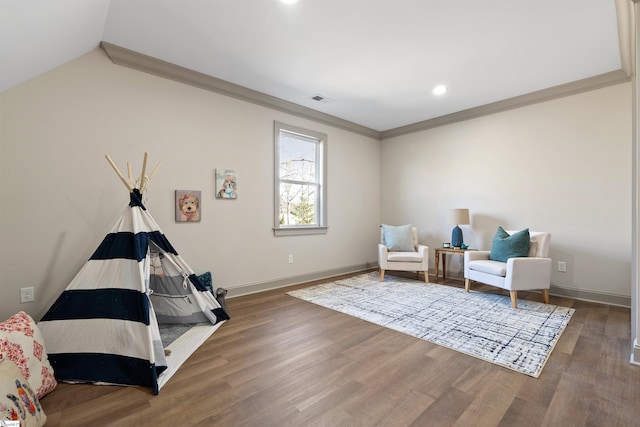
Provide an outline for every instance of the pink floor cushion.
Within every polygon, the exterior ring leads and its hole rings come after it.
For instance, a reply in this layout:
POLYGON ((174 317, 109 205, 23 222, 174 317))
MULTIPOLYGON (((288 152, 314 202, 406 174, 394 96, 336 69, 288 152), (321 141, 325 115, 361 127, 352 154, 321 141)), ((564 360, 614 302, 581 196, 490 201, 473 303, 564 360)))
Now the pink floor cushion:
POLYGON ((8 359, 16 365, 39 399, 54 389, 57 384, 52 366, 49 362, 42 335, 36 324, 28 314, 21 311, 0 324, 0 359, 8 359))

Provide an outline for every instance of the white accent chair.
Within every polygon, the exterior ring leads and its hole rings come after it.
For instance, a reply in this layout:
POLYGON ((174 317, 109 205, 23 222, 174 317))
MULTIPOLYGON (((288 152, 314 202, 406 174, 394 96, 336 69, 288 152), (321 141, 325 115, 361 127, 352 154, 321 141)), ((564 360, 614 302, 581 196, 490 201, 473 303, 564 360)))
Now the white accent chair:
MULTIPOLYGON (((530 247, 528 257, 521 257, 509 258, 506 263, 489 259, 490 251, 465 251, 464 256, 464 267, 465 289, 469 293, 471 280, 501 288, 509 291, 513 308, 517 308, 517 290, 542 290, 543 302, 549 304, 549 295, 552 261, 548 256, 551 234, 546 232, 536 232, 530 231, 530 247)), ((516 232, 507 230, 510 235, 516 232)))
POLYGON ((385 270, 400 271, 415 271, 418 278, 420 272, 424 272, 424 280, 428 285, 428 267, 429 247, 418 243, 418 236, 416 227, 411 228, 413 243, 415 251, 409 252, 405 252, 391 251, 387 248, 384 237, 384 232, 381 226, 381 238, 378 247, 378 257, 380 272, 380 280, 384 281, 385 270))

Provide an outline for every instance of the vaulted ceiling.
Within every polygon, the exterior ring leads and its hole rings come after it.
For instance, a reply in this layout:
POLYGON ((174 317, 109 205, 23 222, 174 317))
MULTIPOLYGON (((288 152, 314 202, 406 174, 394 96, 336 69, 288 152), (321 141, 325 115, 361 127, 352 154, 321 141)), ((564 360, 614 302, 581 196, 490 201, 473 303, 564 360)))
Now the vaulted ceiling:
POLYGON ((99 46, 104 41, 378 131, 386 131, 583 80, 617 72, 622 68, 615 0, 301 0, 291 5, 269 0, 0 0, 0 91, 4 91, 74 59, 99 46), (448 88, 445 94, 437 97, 431 91, 438 84, 448 88))

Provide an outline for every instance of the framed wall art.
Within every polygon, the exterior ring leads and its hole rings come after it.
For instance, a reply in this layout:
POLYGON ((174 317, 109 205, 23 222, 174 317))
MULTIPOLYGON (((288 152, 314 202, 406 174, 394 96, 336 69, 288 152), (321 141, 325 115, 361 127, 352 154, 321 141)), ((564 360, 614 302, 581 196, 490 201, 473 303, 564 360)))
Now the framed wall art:
POLYGON ((175 214, 176 222, 200 222, 201 218, 201 191, 193 190, 175 190, 175 214))
POLYGON ((237 174, 234 170, 228 169, 215 169, 215 178, 216 198, 221 199, 235 199, 238 197, 237 192, 237 174))

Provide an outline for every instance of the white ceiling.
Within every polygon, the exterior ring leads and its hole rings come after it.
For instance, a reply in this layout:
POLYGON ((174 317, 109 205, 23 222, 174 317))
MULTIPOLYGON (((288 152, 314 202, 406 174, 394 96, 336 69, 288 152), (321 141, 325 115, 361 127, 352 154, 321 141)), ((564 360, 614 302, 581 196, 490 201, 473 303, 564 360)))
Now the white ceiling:
POLYGON ((0 92, 85 54, 104 41, 231 82, 380 131, 387 130, 620 69, 621 65, 614 0, 300 0, 296 5, 286 5, 277 0, 0 0, 0 92), (444 84, 450 89, 444 96, 436 97, 430 91, 436 84, 444 84), (310 98, 318 94, 332 100, 318 103, 310 98))

